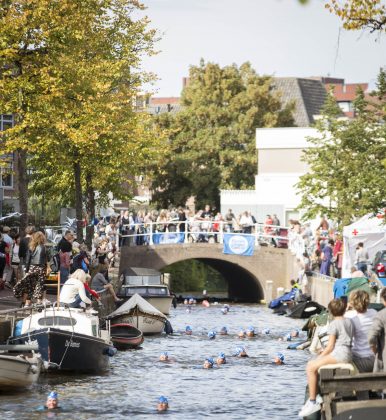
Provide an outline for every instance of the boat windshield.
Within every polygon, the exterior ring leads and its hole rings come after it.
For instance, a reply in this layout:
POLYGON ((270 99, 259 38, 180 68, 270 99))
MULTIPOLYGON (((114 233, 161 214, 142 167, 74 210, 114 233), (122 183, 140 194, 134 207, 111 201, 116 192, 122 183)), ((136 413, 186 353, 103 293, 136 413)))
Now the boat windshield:
POLYGON ((60 326, 73 326, 77 323, 76 319, 68 317, 58 316, 47 316, 49 317, 40 318, 37 323, 41 326, 53 326, 55 325, 60 326))
POLYGON ((146 296, 147 295, 168 295, 168 292, 167 287, 142 287, 138 286, 136 287, 126 287, 122 288, 124 294, 127 295, 132 295, 136 293, 146 296))

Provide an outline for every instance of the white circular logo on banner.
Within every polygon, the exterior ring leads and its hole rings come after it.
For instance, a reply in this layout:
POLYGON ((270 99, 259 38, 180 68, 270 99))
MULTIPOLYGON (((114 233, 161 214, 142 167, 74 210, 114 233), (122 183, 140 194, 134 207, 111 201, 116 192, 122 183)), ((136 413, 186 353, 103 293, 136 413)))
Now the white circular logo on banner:
POLYGON ((232 235, 232 236, 229 241, 229 247, 232 252, 239 255, 245 253, 248 249, 249 245, 248 241, 245 237, 236 235, 232 235))

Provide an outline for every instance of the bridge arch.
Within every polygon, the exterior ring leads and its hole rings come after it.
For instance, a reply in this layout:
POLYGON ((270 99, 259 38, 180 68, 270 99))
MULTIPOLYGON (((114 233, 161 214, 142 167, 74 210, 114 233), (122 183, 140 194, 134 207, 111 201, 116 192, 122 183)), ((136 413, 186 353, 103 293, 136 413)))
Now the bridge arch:
POLYGON ((295 272, 294 256, 286 249, 279 249, 268 247, 256 248, 253 256, 241 256, 224 254, 222 244, 194 243, 192 244, 169 244, 145 246, 125 246, 121 248, 120 269, 121 274, 127 267, 142 267, 160 270, 175 263, 186 260, 195 259, 208 264, 221 273, 228 282, 230 295, 240 299, 255 301, 262 299, 267 299, 266 281, 271 280, 274 291, 277 287, 289 287, 289 281, 295 272))

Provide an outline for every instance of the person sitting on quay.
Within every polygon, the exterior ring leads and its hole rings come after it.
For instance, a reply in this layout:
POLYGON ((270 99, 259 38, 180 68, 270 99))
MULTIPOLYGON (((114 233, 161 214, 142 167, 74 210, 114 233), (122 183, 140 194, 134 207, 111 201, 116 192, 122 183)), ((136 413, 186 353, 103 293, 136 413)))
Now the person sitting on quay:
POLYGON ((222 335, 228 335, 228 330, 226 326, 223 326, 220 330, 219 334, 222 335))
POLYGON ((157 411, 161 412, 163 411, 167 411, 169 407, 168 400, 166 397, 162 396, 160 396, 158 400, 157 409, 157 411))
POLYGON ((85 286, 84 285, 87 281, 90 276, 81 269, 79 269, 72 273, 68 279, 64 284, 61 289, 60 296, 60 303, 65 304, 72 308, 79 308, 83 305, 91 305, 91 301, 86 294, 85 286))
POLYGON ((188 325, 189 326, 186 326, 185 330, 185 334, 188 335, 192 335, 192 327, 188 325))
POLYGON ((216 360, 217 365, 226 364, 226 360, 225 353, 221 352, 220 352, 216 360))
POLYGON ((213 368, 214 364, 214 362, 213 358, 206 358, 204 362, 203 367, 205 369, 209 369, 213 368))
POLYGON ((245 347, 241 346, 240 346, 238 347, 237 347, 235 352, 234 355, 236 357, 244 358, 245 357, 249 357, 246 351, 245 347))
POLYGON ((97 292, 102 292, 105 290, 109 292, 109 293, 113 298, 116 303, 122 301, 122 299, 118 298, 111 283, 106 279, 106 277, 108 270, 108 265, 104 264, 100 266, 100 267, 97 274, 93 277, 91 284, 91 288, 97 292))
POLYGON ((362 271, 358 269, 354 266, 351 269, 351 278, 362 278, 366 277, 363 271, 362 271))
POLYGON ((246 336, 250 338, 253 337, 255 337, 255 330, 253 326, 249 326, 246 332, 246 336))
POLYGON ((353 338, 352 353, 353 361, 359 372, 373 372, 375 357, 370 347, 368 340, 368 336, 374 319, 377 314, 377 311, 373 309, 368 309, 370 298, 368 293, 363 290, 355 290, 350 293, 348 301, 349 310, 346 312, 345 317, 351 319, 353 326, 353 338))
POLYGON ((382 302, 385 307, 375 315, 373 322, 369 335, 369 342, 372 349, 375 355, 374 372, 386 372, 386 346, 385 342, 386 328, 386 287, 384 287, 381 292, 381 296, 382 302))
POLYGON ((285 364, 284 362, 285 358, 283 354, 283 353, 278 352, 273 359, 272 363, 276 365, 281 365, 285 364))
POLYGON ((346 303, 340 299, 334 299, 328 303, 328 309, 334 320, 329 324, 328 329, 329 340, 326 347, 316 359, 308 362, 306 370, 309 389, 309 398, 302 408, 299 413, 299 417, 306 417, 315 412, 321 410, 321 398, 317 393, 318 369, 327 364, 349 363, 352 359, 351 349, 353 333, 353 325, 350 319, 344 318, 346 307, 346 303))

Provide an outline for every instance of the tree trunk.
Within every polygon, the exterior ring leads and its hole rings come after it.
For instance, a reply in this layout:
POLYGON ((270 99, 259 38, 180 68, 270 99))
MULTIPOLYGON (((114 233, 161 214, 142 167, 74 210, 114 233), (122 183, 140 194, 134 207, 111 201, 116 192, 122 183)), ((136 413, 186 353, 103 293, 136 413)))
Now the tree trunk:
POLYGON ((27 161, 27 152, 24 150, 18 149, 15 153, 16 162, 17 166, 18 188, 19 202, 21 216, 20 219, 20 230, 23 235, 25 230, 28 224, 28 184, 27 161))
POLYGON ((94 189, 92 185, 92 178, 90 173, 86 173, 86 207, 87 217, 88 221, 86 229, 86 243, 89 249, 93 248, 92 247, 92 243, 94 232, 94 226, 93 222, 95 218, 95 193, 94 189))
POLYGON ((83 206, 82 193, 81 172, 81 168, 79 162, 75 162, 73 166, 74 171, 75 191, 75 208, 76 212, 77 234, 77 241, 82 243, 83 239, 83 206))

